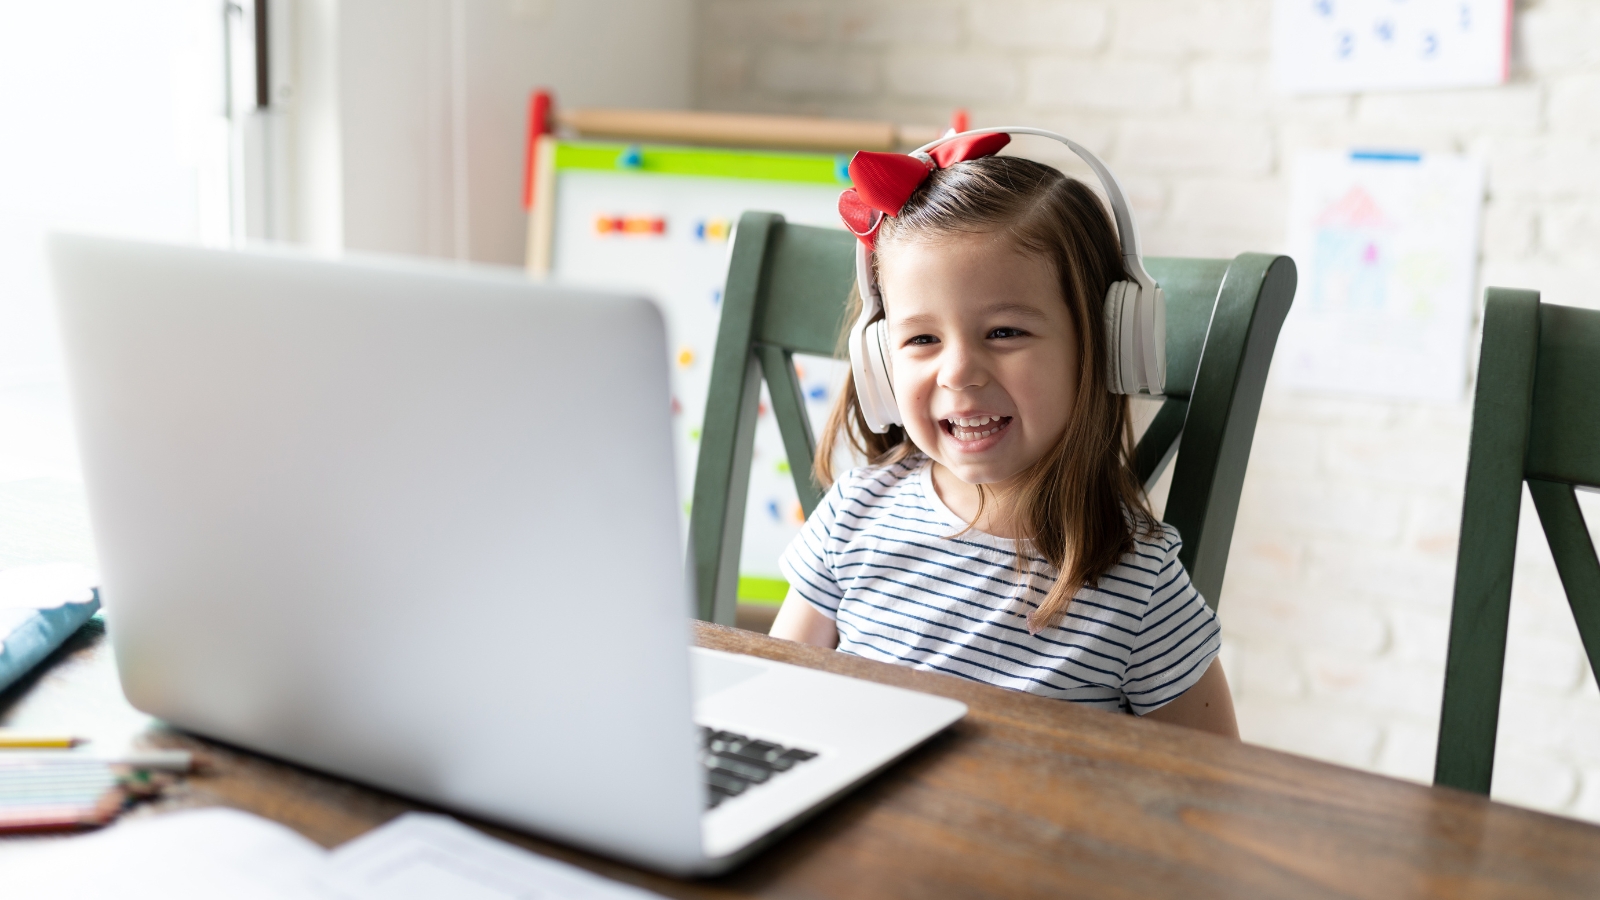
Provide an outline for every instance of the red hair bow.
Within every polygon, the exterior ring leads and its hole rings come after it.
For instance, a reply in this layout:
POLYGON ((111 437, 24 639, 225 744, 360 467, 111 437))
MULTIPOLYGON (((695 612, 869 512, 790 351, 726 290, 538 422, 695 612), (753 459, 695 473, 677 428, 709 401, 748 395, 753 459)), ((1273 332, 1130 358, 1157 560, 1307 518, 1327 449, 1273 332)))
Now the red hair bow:
POLYGON ((869 250, 873 247, 876 233, 885 216, 897 216, 913 192, 926 180, 933 169, 994 154, 1010 142, 1010 135, 1003 133, 990 133, 956 138, 937 147, 927 154, 911 155, 865 151, 856 152, 849 165, 849 173, 854 186, 840 194, 838 209, 846 225, 869 250))

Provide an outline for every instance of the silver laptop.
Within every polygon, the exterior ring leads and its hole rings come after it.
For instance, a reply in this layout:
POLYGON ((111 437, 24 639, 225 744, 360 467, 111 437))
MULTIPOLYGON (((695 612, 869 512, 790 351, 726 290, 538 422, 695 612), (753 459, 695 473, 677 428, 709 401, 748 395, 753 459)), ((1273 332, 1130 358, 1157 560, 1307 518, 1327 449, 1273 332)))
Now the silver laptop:
POLYGON ((690 614, 673 465, 665 331, 658 309, 640 297, 534 284, 517 272, 377 259, 334 261, 279 251, 228 252, 58 234, 49 247, 109 626, 124 691, 134 706, 177 726, 671 873, 720 872, 964 715, 960 702, 758 659, 690 648, 690 614))

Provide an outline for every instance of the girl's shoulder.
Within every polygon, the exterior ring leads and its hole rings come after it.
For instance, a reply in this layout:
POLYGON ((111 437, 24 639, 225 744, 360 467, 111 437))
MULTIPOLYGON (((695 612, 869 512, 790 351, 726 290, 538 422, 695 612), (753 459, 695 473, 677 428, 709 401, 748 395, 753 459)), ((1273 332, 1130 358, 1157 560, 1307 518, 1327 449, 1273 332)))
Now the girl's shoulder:
POLYGON ((1159 557, 1164 560, 1174 559, 1182 546, 1182 540, 1176 528, 1162 521, 1154 520, 1144 529, 1136 529, 1134 533, 1135 549, 1128 555, 1143 558, 1159 557))
POLYGON ((871 506, 883 505, 883 501, 897 499, 908 488, 913 486, 917 475, 928 463, 928 458, 919 453, 898 461, 879 465, 866 465, 849 470, 839 477, 829 492, 844 500, 852 500, 871 506))
POLYGON ((932 518, 930 505, 925 498, 922 475, 928 463, 927 457, 917 454, 906 459, 879 465, 862 466, 843 473, 830 488, 811 517, 818 525, 833 534, 836 524, 854 538, 864 536, 868 523, 932 518))
POLYGON ((1188 580, 1178 556, 1183 543, 1177 529, 1163 522, 1155 521, 1145 528, 1134 531, 1134 546, 1101 578, 1099 589, 1141 604, 1148 601, 1152 594, 1162 593, 1177 579, 1188 580))

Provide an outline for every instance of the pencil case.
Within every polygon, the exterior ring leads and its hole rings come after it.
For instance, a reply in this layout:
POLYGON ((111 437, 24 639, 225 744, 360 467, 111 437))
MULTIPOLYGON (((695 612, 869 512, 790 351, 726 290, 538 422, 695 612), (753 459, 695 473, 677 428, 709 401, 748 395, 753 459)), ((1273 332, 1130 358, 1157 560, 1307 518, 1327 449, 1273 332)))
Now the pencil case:
POLYGON ((0 591, 0 594, 11 593, 9 597, 0 596, 0 691, 4 691, 42 661, 100 609, 99 589, 86 586, 70 592, 79 599, 65 599, 59 588, 36 598, 20 598, 10 591, 0 591))

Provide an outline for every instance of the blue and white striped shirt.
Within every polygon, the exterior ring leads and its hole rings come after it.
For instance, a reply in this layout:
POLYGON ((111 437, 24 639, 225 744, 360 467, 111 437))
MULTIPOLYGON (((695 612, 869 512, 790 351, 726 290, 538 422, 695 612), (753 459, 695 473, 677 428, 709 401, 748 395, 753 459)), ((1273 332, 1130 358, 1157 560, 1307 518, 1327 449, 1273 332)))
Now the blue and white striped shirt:
POLYGON ((1163 524, 1160 537, 1138 536, 1135 548, 1092 587, 1080 590, 1059 622, 1030 636, 1024 616, 1045 598, 1057 575, 1042 557, 1027 556, 1028 578, 1018 571, 1014 542, 971 529, 944 505, 933 488, 930 461, 919 454, 897 464, 855 469, 836 481, 779 562, 793 592, 837 623, 840 651, 1104 708, 1145 714, 1178 697, 1203 675, 1220 648, 1220 626, 1176 557, 1182 544, 1175 530, 1163 524))

